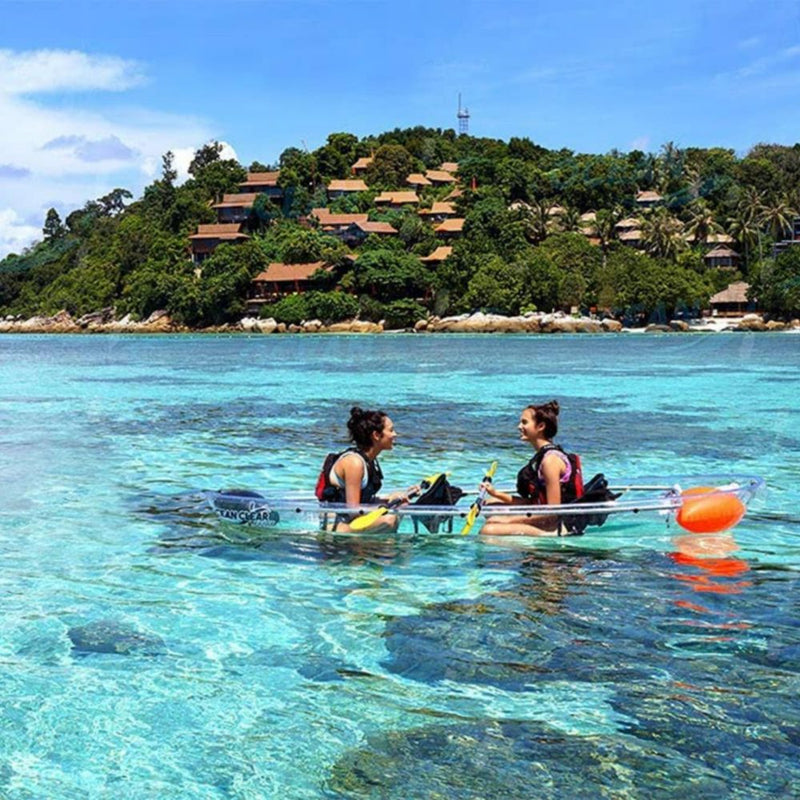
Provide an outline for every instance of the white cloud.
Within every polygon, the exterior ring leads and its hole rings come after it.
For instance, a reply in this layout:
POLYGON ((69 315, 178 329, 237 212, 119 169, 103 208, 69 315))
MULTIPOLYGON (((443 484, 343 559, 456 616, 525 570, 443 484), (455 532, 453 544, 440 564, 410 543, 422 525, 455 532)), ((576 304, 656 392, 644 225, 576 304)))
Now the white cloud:
POLYGON ((93 55, 75 51, 41 50, 22 52, 0 49, 0 92, 17 95, 43 92, 100 90, 111 91, 123 91, 144 81, 144 73, 141 65, 137 62, 106 55, 93 55))
POLYGON ((645 152, 649 152, 650 144, 650 137, 647 135, 643 135, 638 137, 631 141, 629 146, 629 150, 639 150, 645 152))
POLYGON ((5 255, 11 252, 19 252, 35 238, 41 237, 42 231, 41 227, 35 227, 27 223, 12 209, 0 209, 0 253, 5 255))
POLYGON ((128 188, 136 196, 161 170, 161 155, 169 150, 180 154, 187 168, 195 149, 212 138, 212 131, 203 119, 150 109, 98 104, 104 93, 122 91, 140 82, 143 71, 139 64, 109 56, 98 56, 69 51, 39 51, 20 53, 0 49, 0 119, 14 123, 0 125, 0 220, 0 258, 40 238, 42 221, 48 208, 55 207, 63 215, 116 187, 128 188), (79 97, 73 98, 68 106, 50 107, 35 93, 79 91, 92 91, 92 108, 81 106, 79 97))

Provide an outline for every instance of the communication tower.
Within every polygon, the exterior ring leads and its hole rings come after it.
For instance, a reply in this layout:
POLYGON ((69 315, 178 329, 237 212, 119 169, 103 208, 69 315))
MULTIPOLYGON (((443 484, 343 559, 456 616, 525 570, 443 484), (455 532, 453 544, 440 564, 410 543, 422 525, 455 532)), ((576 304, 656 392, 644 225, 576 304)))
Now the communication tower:
POLYGON ((461 92, 458 95, 458 109, 457 113, 458 123, 458 130, 459 134, 468 134, 469 130, 469 120, 470 116, 468 108, 464 107, 462 110, 461 101, 461 92))

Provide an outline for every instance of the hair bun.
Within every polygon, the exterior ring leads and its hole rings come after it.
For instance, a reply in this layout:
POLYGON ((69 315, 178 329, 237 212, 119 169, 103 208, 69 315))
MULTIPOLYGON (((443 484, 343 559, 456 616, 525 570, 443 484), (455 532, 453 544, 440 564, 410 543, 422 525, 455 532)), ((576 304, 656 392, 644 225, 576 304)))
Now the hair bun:
POLYGON ((364 416, 364 411, 358 406, 353 406, 350 411, 351 418, 359 418, 364 416))

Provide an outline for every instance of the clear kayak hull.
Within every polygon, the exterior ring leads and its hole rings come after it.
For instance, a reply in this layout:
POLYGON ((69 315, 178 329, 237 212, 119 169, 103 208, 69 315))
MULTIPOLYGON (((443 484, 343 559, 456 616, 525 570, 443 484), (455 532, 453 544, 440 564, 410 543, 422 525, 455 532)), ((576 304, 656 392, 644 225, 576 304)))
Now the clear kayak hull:
MULTIPOLYGON (((656 481, 642 480, 610 487, 621 495, 615 500, 599 503, 574 503, 559 506, 515 505, 483 505, 476 530, 486 520, 502 521, 503 517, 525 517, 535 526, 537 518, 557 518, 587 531, 622 518, 642 514, 673 518, 684 527, 695 532, 713 532, 730 528, 738 523, 752 499, 764 489, 764 480, 751 476, 683 476, 656 481)), ((321 503, 313 495, 280 491, 258 492, 243 490, 205 491, 207 502, 222 522, 267 530, 306 531, 333 530, 337 522, 374 511, 378 506, 366 505, 355 508, 341 504, 321 503)), ((407 504, 389 511, 400 518, 399 531, 458 532, 469 512, 469 495, 457 506, 428 506, 407 504)))

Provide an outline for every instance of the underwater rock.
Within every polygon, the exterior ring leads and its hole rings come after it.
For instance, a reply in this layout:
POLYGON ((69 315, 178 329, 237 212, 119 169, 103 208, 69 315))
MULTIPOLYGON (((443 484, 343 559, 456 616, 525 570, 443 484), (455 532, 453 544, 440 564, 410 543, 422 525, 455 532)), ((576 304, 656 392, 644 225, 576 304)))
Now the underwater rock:
POLYGON ((164 641, 156 635, 142 633, 130 625, 113 620, 99 620, 84 625, 70 628, 68 632, 74 651, 82 654, 91 653, 103 653, 125 655, 162 655, 166 649, 164 641))
POLYGON ((332 768, 329 788, 347 798, 434 798, 527 800, 537 798, 645 797, 651 800, 676 797, 676 788, 684 786, 693 797, 727 797, 724 773, 712 771, 699 762, 649 742, 642 742, 631 736, 569 736, 541 723, 479 720, 473 723, 423 727, 405 731, 393 731, 368 737, 365 745, 344 755, 332 768))

